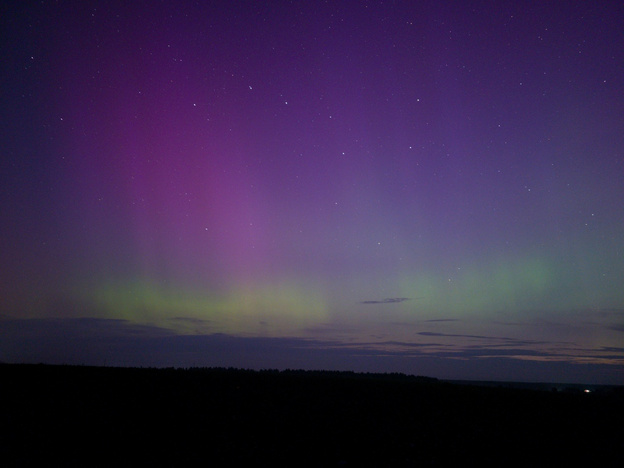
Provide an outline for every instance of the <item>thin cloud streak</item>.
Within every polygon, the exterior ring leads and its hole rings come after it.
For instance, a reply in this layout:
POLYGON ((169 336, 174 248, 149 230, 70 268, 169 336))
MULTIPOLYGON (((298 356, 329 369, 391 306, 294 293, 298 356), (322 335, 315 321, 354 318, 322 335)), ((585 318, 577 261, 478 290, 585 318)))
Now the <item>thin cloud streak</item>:
POLYGON ((402 297, 398 297, 396 298, 386 298, 382 300, 372 300, 362 301, 359 303, 364 304, 384 304, 399 303, 407 301, 411 299, 411 298, 402 297))

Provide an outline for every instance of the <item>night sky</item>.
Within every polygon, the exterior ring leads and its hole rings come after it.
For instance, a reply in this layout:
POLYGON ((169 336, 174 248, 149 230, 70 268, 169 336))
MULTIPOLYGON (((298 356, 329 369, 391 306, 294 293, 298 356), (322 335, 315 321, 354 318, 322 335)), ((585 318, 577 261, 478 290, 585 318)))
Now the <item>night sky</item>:
POLYGON ((624 8, 621 2, 449 2, 347 1, 325 2, 44 1, 0 4, 0 361, 127 366, 219 366, 400 372, 441 378, 624 384, 624 8))

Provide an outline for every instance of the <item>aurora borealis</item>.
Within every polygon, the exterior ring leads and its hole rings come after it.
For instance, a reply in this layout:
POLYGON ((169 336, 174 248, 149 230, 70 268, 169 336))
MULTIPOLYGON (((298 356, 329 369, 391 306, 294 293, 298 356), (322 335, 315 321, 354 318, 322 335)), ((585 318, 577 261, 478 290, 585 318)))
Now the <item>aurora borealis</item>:
POLYGON ((2 5, 1 208, 0 361, 140 365, 206 365, 398 371, 435 377, 624 383, 624 9, 616 2, 245 2, 7 2, 2 5))

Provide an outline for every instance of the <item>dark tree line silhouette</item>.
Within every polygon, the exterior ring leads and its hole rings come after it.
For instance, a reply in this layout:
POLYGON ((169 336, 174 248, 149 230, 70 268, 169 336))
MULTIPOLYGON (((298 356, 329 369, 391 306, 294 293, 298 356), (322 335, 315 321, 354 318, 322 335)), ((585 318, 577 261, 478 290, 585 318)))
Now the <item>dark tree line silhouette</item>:
POLYGON ((242 464, 246 466, 535 466, 588 463, 592 466, 622 466, 624 392, 618 387, 589 395, 578 392, 559 392, 454 384, 430 378, 393 374, 368 374, 329 371, 271 370, 256 371, 220 368, 156 369, 110 368, 32 365, 0 365, 0 400, 2 419, 0 438, 0 463, 4 466, 233 466, 242 464))

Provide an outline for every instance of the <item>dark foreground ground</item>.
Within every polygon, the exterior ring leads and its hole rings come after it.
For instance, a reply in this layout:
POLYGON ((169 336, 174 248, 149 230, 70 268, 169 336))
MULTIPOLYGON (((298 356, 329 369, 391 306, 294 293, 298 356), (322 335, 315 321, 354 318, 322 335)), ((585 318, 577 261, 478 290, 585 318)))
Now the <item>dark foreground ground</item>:
POLYGON ((433 379, 395 375, 289 371, 253 371, 214 369, 140 369, 26 365, 0 365, 0 466, 320 466, 624 466, 624 392, 622 387, 606 388, 588 394, 577 391, 533 390, 439 382, 433 379))

